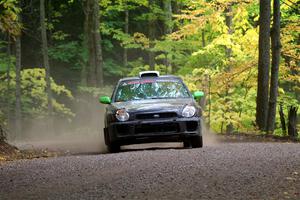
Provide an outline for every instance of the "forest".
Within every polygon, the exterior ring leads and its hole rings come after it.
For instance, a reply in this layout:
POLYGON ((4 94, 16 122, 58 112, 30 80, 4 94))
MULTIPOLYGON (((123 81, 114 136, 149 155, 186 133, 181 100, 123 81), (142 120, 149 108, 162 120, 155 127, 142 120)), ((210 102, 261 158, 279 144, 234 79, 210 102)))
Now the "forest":
POLYGON ((300 0, 294 0, 120 0, 0 0, 0 125, 9 140, 22 139, 33 124, 40 123, 48 129, 57 129, 62 122, 73 128, 81 119, 80 115, 93 111, 88 104, 97 104, 99 95, 111 95, 114 86, 121 77, 137 76, 139 71, 156 70, 163 74, 172 74, 181 76, 191 91, 202 90, 206 96, 199 102, 202 106, 206 125, 215 133, 237 133, 266 134, 297 137, 297 131, 300 127, 297 111, 300 100, 300 0))

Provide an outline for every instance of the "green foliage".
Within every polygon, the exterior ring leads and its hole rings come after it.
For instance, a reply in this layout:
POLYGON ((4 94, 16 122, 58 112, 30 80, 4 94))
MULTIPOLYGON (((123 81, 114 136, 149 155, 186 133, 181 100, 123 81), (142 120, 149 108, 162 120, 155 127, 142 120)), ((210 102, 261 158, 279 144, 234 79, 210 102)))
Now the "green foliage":
POLYGON ((136 76, 138 75, 140 71, 145 71, 150 69, 149 65, 145 65, 144 60, 141 58, 138 59, 134 61, 129 62, 129 66, 132 70, 128 73, 128 76, 136 76))
POLYGON ((113 91, 113 87, 111 86, 106 86, 102 88, 90 87, 80 87, 78 88, 79 92, 84 93, 82 94, 87 94, 91 95, 96 98, 100 97, 101 96, 111 96, 113 91))
MULTIPOLYGON (((38 68, 31 69, 25 69, 21 71, 21 86, 22 96, 21 101, 22 109, 22 113, 24 117, 38 118, 44 118, 47 114, 47 95, 45 91, 46 87, 45 76, 45 70, 38 68)), ((74 115, 71 110, 62 103, 57 100, 58 98, 63 97, 72 101, 73 97, 70 91, 63 86, 55 83, 53 79, 51 79, 51 88, 55 98, 54 97, 52 101, 55 115, 59 115, 67 117, 71 119, 74 115)), ((14 107, 16 99, 15 98, 15 85, 16 87, 15 78, 15 72, 11 71, 10 74, 10 86, 8 91, 7 88, 7 79, 6 75, 2 75, 1 78, 0 90, 1 94, 8 94, 7 96, 1 95, 1 102, 9 102, 9 106, 12 111, 14 107)))
POLYGON ((0 74, 5 73, 7 72, 8 68, 13 68, 12 64, 15 62, 15 58, 12 56, 8 56, 6 52, 7 52, 7 43, 5 42, 0 41, 0 74))
POLYGON ((82 54, 83 54, 81 46, 77 41, 72 41, 68 42, 65 42, 54 46, 49 48, 49 56, 53 59, 64 62, 69 63, 73 63, 76 65, 74 66, 80 67, 79 64, 80 64, 80 60, 82 60, 82 54))
POLYGON ((104 72, 106 76, 112 76, 121 77, 128 73, 128 69, 125 68, 114 61, 115 60, 110 59, 106 59, 104 63, 104 72))
POLYGON ((87 62, 87 50, 81 47, 81 44, 77 41, 68 41, 62 40, 53 46, 49 48, 48 53, 49 53, 49 57, 55 60, 70 64, 71 65, 71 69, 80 70, 81 70, 83 65, 87 62))

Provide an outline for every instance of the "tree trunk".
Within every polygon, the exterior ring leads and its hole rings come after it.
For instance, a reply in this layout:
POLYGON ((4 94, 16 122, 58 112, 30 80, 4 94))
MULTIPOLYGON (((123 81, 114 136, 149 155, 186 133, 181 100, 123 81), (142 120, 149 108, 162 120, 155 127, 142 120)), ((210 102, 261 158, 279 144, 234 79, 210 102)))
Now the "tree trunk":
POLYGON ((268 118, 267 131, 269 131, 273 132, 275 127, 276 108, 277 104, 278 88, 278 78, 280 59, 280 51, 281 47, 280 38, 280 0, 273 0, 273 25, 271 33, 272 56, 271 78, 270 87, 270 96, 269 103, 268 118))
POLYGON ((6 77, 7 81, 6 96, 6 100, 5 104, 6 110, 7 123, 7 127, 10 127, 10 122, 11 116, 10 112, 11 110, 10 101, 8 97, 9 97, 10 91, 11 87, 10 89, 11 79, 10 75, 11 67, 11 38, 10 34, 7 34, 7 57, 8 59, 7 64, 6 77))
MULTIPOLYGON (((52 17, 53 11, 52 0, 48 0, 48 4, 44 6, 48 7, 48 11, 49 12, 45 13, 45 18, 47 18, 47 23, 52 24, 52 17)), ((49 37, 48 38, 48 42, 47 40, 48 46, 50 46, 51 47, 53 43, 51 35, 52 37, 53 33, 53 30, 55 29, 49 29, 48 32, 49 37)))
MULTIPOLYGON (((125 34, 129 34, 129 13, 128 8, 126 8, 125 13, 125 21, 124 30, 125 34)), ((128 64, 128 52, 127 48, 124 48, 123 57, 123 64, 125 68, 128 64)))
POLYGON ((288 119, 288 134, 291 138, 296 139, 298 135, 297 128, 297 110, 299 109, 293 106, 291 106, 289 110, 288 119))
MULTIPOLYGON (((47 37, 45 19, 45 0, 40 0, 40 17, 41 31, 42 45, 43 65, 45 69, 45 74, 46 88, 47 98, 48 114, 50 118, 50 123, 51 123, 51 119, 53 114, 52 95, 51 86, 50 71, 50 67, 48 54, 48 50, 47 37)), ((48 125, 50 125, 50 128, 52 128, 53 123, 48 125)))
MULTIPOLYGON (((232 5, 230 2, 226 7, 224 13, 225 11, 225 22, 228 29, 227 33, 228 33, 229 36, 231 36, 233 32, 232 27, 232 22, 233 16, 232 9, 232 5)), ((231 70, 231 63, 232 51, 231 47, 226 46, 225 49, 226 56, 228 61, 229 61, 225 70, 227 71, 227 72, 231 70)), ((230 123, 226 125, 226 133, 232 133, 234 129, 233 125, 234 124, 230 123)), ((229 87, 227 87, 226 91, 225 96, 228 96, 229 91, 229 87)), ((231 112, 231 111, 230 107, 228 110, 227 108, 225 112, 231 112)), ((227 101, 229 100, 225 100, 225 103, 229 102, 227 101)))
MULTIPOLYGON (((149 37, 150 43, 150 47, 148 57, 149 55, 149 65, 151 70, 155 70, 155 54, 152 50, 153 46, 154 48, 155 31, 155 20, 153 18, 155 17, 151 17, 148 22, 149 37)), ((153 0, 149 0, 149 4, 150 8, 154 3, 155 5, 155 1, 153 0)))
POLYGON ((260 23, 259 30, 259 47, 258 70, 258 83, 257 88, 256 111, 256 123, 259 129, 264 131, 266 130, 268 110, 268 101, 269 79, 269 75, 270 53, 270 0, 260 0, 260 14, 259 25, 260 23))
POLYGON ((211 124, 211 75, 208 75, 208 128, 210 128, 211 124))
POLYGON ((282 131, 283 135, 286 135, 286 126, 285 119, 283 111, 282 104, 280 104, 279 111, 280 118, 282 131))
POLYGON ((16 85, 15 95, 16 99, 15 112, 15 134, 12 138, 13 140, 19 137, 21 133, 22 126, 21 119, 22 121, 21 106, 21 40, 19 35, 18 37, 17 35, 15 44, 16 52, 16 75, 15 79, 16 85))
MULTIPOLYGON (((83 0, 85 1, 82 1, 82 7, 85 18, 84 21, 84 31, 82 47, 83 45, 83 51, 87 52, 88 55, 88 49, 89 29, 88 30, 89 24, 89 15, 90 11, 89 4, 87 0, 83 0)), ((85 62, 85 60, 82 61, 81 78, 81 83, 83 86, 87 86, 88 71, 89 61, 85 62)))
POLYGON ((88 40, 87 38, 88 52, 88 76, 87 78, 89 87, 90 86, 96 86, 96 72, 95 53, 94 37, 93 31, 94 33, 94 25, 93 21, 94 15, 93 16, 94 6, 94 0, 87 0, 87 16, 88 14, 87 34, 88 40))
POLYGON ((202 33, 201 37, 202 35, 202 47, 204 48, 206 46, 205 35, 205 31, 203 28, 201 35, 202 33))
MULTIPOLYGON (((225 22, 228 29, 228 34, 231 35, 232 35, 233 31, 232 26, 232 21, 233 17, 232 10, 232 6, 230 3, 225 9, 225 22)), ((226 46, 225 49, 226 55, 228 59, 232 56, 232 50, 231 48, 226 46)))
POLYGON ((154 43, 153 39, 154 41, 154 25, 153 25, 154 23, 153 22, 149 22, 149 27, 150 43, 150 48, 148 56, 149 54, 149 65, 151 70, 155 70, 155 54, 152 50, 152 49, 154 46, 153 42, 154 43))
POLYGON ((103 66, 103 62, 102 47, 101 42, 102 40, 100 32, 100 28, 99 23, 100 19, 99 14, 99 2, 98 0, 94 0, 94 7, 93 11, 94 15, 93 19, 94 23, 94 29, 93 34, 94 38, 95 50, 95 56, 96 72, 96 76, 97 86, 98 86, 102 87, 104 85, 103 66))
POLYGON ((86 25, 87 39, 88 53, 88 77, 87 79, 90 86, 103 86, 103 61, 101 43, 101 37, 99 27, 99 4, 98 0, 87 0, 87 4, 86 15, 86 20, 88 20, 87 24, 86 25))
MULTIPOLYGON (((164 34, 167 35, 172 33, 173 26, 172 23, 172 7, 171 0, 165 0, 163 1, 164 7, 165 17, 164 30, 164 34)), ((167 73, 169 72, 168 70, 171 66, 171 64, 167 57, 167 51, 165 54, 165 58, 164 62, 166 67, 166 71, 167 73)), ((171 67, 171 72, 173 71, 171 67)))

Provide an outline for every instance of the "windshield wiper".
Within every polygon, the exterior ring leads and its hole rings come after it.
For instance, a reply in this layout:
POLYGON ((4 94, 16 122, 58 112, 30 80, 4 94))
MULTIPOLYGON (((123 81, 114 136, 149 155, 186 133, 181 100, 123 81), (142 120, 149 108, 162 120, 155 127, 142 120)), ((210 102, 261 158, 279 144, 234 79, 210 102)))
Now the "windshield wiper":
POLYGON ((151 98, 146 98, 149 99, 176 99, 173 97, 149 97, 151 98))

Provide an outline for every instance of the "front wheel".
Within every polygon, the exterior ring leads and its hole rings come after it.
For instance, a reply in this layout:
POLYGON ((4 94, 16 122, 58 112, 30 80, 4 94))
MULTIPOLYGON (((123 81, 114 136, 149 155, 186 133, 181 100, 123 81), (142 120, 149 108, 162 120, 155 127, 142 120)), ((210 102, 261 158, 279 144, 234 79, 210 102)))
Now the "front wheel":
POLYGON ((202 148, 203 146, 203 141, 202 136, 193 136, 192 138, 191 136, 191 140, 190 138, 192 148, 202 148))

